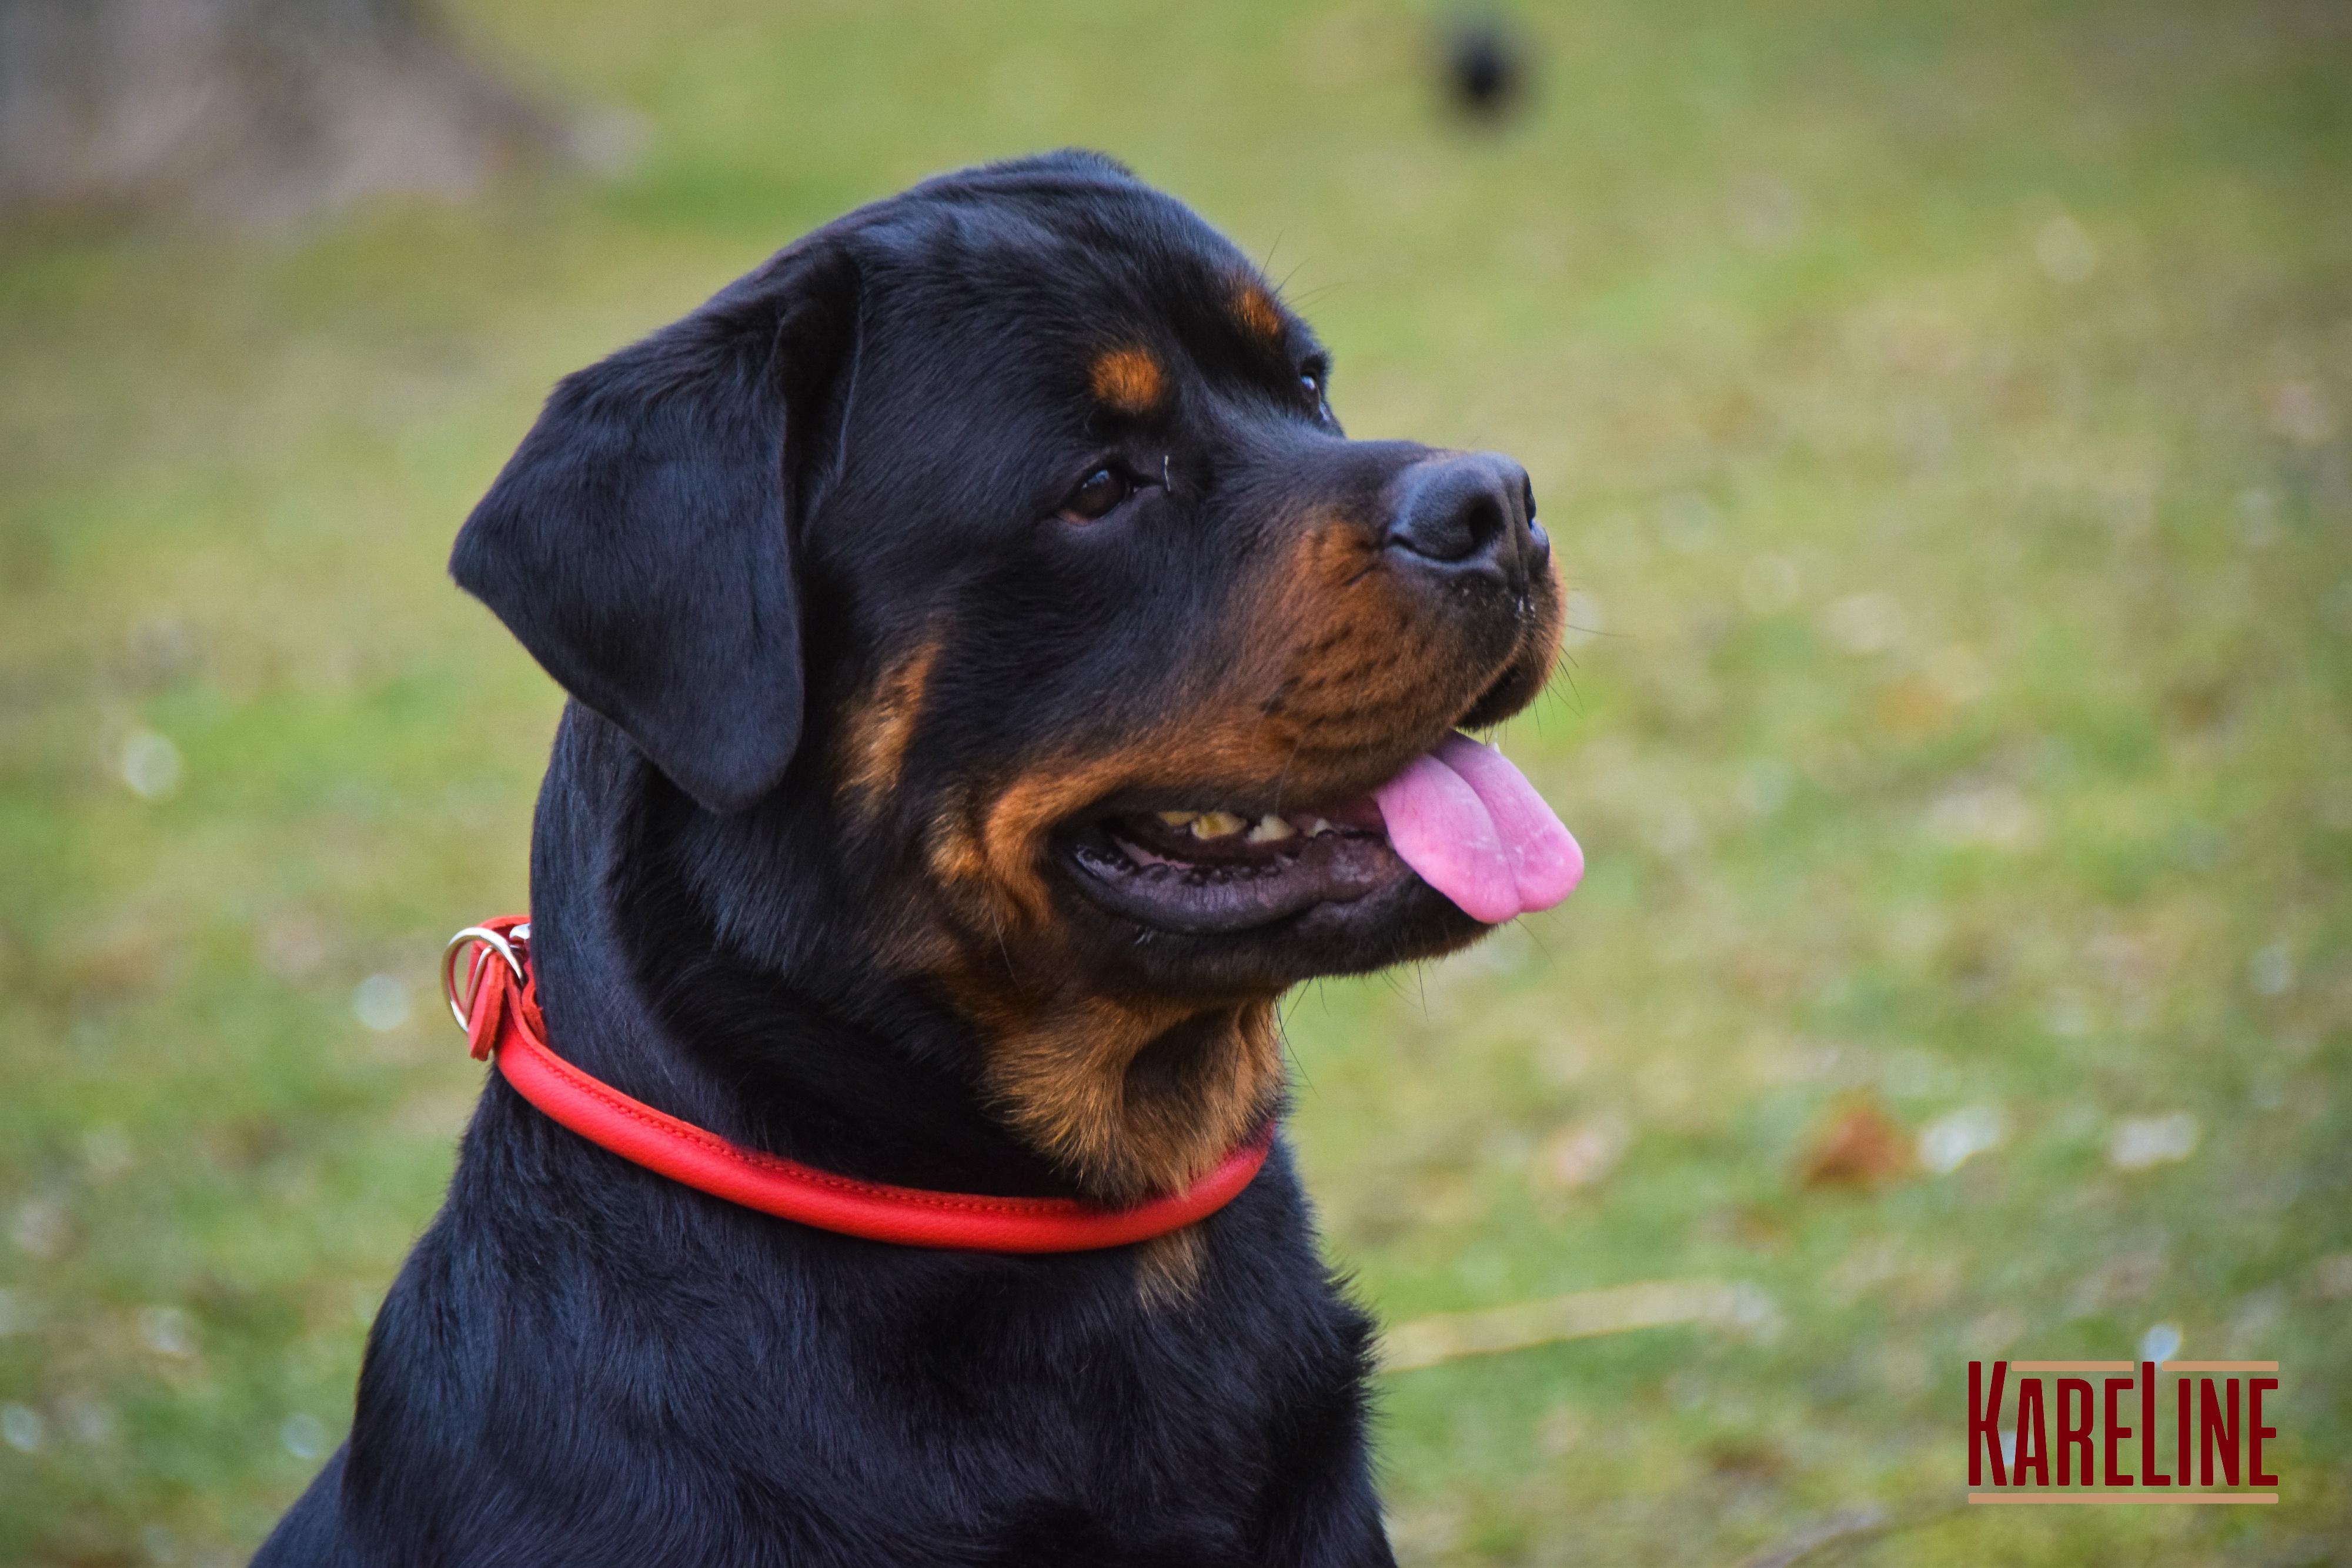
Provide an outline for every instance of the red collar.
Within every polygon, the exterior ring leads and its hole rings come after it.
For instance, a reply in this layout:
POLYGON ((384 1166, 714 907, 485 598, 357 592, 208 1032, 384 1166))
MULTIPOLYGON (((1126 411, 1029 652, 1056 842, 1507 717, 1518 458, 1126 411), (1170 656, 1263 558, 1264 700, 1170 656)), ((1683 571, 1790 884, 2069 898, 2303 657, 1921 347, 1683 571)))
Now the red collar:
POLYGON ((511 1087, 551 1119, 604 1148, 669 1178, 739 1205, 815 1228, 898 1245, 1011 1253, 1081 1251, 1132 1244, 1189 1226, 1222 1208, 1249 1185, 1268 1155, 1272 1124, 1186 1190, 1127 1208, 1103 1208, 1069 1199, 956 1194, 854 1180, 740 1146, 627 1096, 566 1061, 549 1047, 528 958, 528 916, 507 916, 457 933, 445 953, 443 983, 477 1061, 491 1057, 511 1087), (458 990, 454 970, 460 953, 470 953, 466 988, 458 990))

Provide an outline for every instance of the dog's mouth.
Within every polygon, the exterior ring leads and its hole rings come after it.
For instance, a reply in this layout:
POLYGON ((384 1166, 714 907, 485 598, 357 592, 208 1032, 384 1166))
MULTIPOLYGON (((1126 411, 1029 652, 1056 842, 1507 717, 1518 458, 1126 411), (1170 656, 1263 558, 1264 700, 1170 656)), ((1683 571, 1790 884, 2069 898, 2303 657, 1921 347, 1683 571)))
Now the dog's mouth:
POLYGON ((1244 930, 1291 916, 1320 904, 1351 903, 1395 884, 1411 873, 1391 844, 1375 802, 1367 798, 1315 810, 1248 815, 1222 806, 1118 812, 1088 820, 1072 834, 1068 852, 1089 893, 1113 911, 1158 929, 1197 934, 1244 930))
POLYGON ((1154 929, 1195 935, 1248 931, 1324 905, 1360 904, 1418 878, 1480 923, 1492 925, 1558 904, 1582 875, 1582 855, 1575 841, 1517 768, 1495 749, 1457 732, 1365 796, 1307 809, 1255 810, 1243 802, 1171 802, 1086 813, 1064 831, 1063 850, 1088 896, 1111 912, 1154 929))

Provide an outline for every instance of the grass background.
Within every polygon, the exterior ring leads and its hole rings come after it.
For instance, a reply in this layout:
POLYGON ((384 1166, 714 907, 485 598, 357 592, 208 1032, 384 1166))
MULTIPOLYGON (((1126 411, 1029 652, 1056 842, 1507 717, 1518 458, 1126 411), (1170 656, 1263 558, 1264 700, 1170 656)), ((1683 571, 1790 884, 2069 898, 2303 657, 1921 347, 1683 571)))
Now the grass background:
POLYGON ((1354 433, 1507 449, 1528 463, 1578 598, 1572 664, 1503 739, 1584 840, 1592 873, 1570 904, 1426 971, 1304 991, 1290 1007, 1303 1147, 1335 1253, 1390 1320, 1645 1279, 1737 1280, 1761 1308, 1741 1332, 1656 1330, 1396 1374, 1385 1386, 1387 1497, 1408 1563, 1737 1563, 1870 1507, 1892 1524, 1806 1558, 1890 1563, 2321 1563, 2352 1557, 2352 10, 2341 5, 1591 2, 1526 14, 1540 69, 1528 113, 1488 133, 1438 112, 1425 11, 1201 1, 1180 8, 461 0, 452 14, 480 51, 554 94, 635 116, 635 165, 467 210, 382 209, 275 238, 50 232, 0 240, 0 1562, 82 1565, 240 1562, 341 1435, 366 1321, 438 1195, 479 1073, 438 1017, 431 968, 446 931, 522 902, 528 810, 559 696, 500 630, 441 577, 446 543, 557 375, 678 314, 803 228, 939 168, 1073 141, 1118 152, 1269 261, 1339 351, 1336 402, 1354 433), (1964 1510, 1961 1414, 1969 1355, 2126 1356, 2160 1323, 2193 1355, 2279 1359, 2280 1508, 1964 1510), (1976 1156, 1852 1189, 1804 1184, 1805 1153, 1843 1116, 1976 1156))

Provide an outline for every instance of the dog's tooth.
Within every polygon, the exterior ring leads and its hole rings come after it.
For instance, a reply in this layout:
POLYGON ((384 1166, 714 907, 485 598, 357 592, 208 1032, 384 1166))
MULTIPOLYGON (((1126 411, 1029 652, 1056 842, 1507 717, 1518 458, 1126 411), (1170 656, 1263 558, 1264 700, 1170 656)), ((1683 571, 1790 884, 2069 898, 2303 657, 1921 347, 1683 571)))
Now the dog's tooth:
POLYGON ((1201 813, 1188 810, 1165 810, 1156 813, 1160 821, 1170 828, 1182 828, 1191 825, 1200 817, 1201 813))
POLYGON ((1244 819, 1231 812, 1219 810, 1200 813, 1189 826, 1194 837, 1204 841, 1226 838, 1244 831, 1249 825, 1244 819))
POLYGON ((1309 837, 1321 837, 1336 831, 1335 826, 1326 819, 1318 816, 1314 818, 1307 825, 1306 831, 1309 837))
POLYGON ((1293 837, 1297 831, 1290 823, 1279 815, 1267 812, 1249 831, 1246 841, 1254 843, 1276 842, 1293 837))

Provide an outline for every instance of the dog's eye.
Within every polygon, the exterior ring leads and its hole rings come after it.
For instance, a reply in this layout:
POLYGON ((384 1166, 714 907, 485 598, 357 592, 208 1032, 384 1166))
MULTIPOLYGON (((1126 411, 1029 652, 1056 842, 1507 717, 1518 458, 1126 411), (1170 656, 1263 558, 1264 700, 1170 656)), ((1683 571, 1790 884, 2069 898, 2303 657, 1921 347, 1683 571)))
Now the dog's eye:
POLYGON ((1296 382, 1305 396, 1308 405, 1319 418, 1328 418, 1328 363, 1319 354, 1307 359, 1297 367, 1296 382))
POLYGON ((1093 472, 1072 492, 1057 514, 1065 521, 1082 524, 1098 520, 1126 500, 1135 490, 1133 479, 1119 472, 1105 466, 1093 472))

